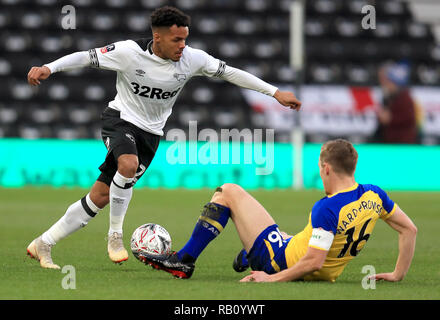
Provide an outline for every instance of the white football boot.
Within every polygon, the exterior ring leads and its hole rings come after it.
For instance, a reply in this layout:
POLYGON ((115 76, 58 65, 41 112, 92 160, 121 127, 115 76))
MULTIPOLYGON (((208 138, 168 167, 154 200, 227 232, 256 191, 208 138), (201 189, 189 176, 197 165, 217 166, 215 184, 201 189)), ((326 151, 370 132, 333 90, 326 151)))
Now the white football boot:
POLYGON ((39 260, 40 264, 42 268, 55 269, 60 269, 60 266, 57 265, 53 263, 51 256, 51 251, 52 245, 47 244, 43 242, 41 236, 32 241, 27 248, 27 254, 32 258, 39 260))
POLYGON ((115 263, 122 263, 122 262, 127 260, 128 258, 128 253, 126 249, 124 248, 122 238, 122 234, 115 232, 108 236, 108 250, 109 258, 115 263))

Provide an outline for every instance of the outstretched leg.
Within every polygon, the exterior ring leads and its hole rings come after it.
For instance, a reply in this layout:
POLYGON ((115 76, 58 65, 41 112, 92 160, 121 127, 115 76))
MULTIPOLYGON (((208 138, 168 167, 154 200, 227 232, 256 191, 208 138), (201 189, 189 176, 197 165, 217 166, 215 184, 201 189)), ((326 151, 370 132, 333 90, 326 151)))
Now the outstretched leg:
POLYGON ((235 184, 224 184, 216 190, 210 201, 205 208, 188 243, 178 252, 180 258, 186 253, 192 256, 195 260, 208 243, 212 240, 222 231, 226 224, 229 217, 233 220, 240 238, 246 251, 249 251, 258 235, 269 226, 275 224, 274 220, 259 202, 255 199, 241 187, 235 184), (213 233, 212 237, 204 237, 196 231, 200 230, 206 230, 207 235, 213 233), (212 230, 212 232, 207 231, 212 230))
POLYGON ((226 225, 229 217, 234 221, 237 231, 245 249, 249 251, 254 242, 262 231, 276 223, 259 202, 257 201, 240 186, 233 184, 224 184, 216 190, 210 202, 204 206, 204 210, 199 218, 192 234, 190 238, 183 248, 176 253, 169 255, 157 256, 140 253, 140 260, 157 268, 173 274, 174 276, 182 278, 190 278, 194 269, 194 263, 200 254, 213 239, 216 238, 226 225))
POLYGON ((239 236, 243 244, 243 248, 234 259, 233 264, 233 269, 237 272, 242 272, 248 269, 249 263, 247 259, 247 255, 252 247, 257 237, 269 226, 275 224, 275 221, 261 204, 241 187, 234 184, 226 184, 222 186, 220 193, 216 192, 211 201, 221 203, 230 207, 232 212, 231 217, 236 227, 239 236))
POLYGON ((261 232, 265 230, 269 226, 275 224, 274 220, 262 205, 239 185, 227 183, 221 186, 219 191, 215 192, 210 202, 221 204, 231 209, 231 217, 236 227, 239 236, 243 244, 244 249, 249 252, 252 247, 254 242, 261 232))

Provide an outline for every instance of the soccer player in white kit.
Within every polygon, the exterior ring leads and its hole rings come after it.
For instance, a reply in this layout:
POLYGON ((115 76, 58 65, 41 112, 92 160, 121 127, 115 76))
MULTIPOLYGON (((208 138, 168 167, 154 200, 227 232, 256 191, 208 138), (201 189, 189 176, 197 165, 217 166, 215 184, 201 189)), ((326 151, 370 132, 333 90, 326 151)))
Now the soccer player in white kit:
POLYGON ((28 74, 29 85, 38 85, 53 73, 90 66, 117 72, 116 88, 117 94, 102 114, 102 138, 108 150, 105 162, 99 167, 101 174, 86 196, 69 206, 65 214, 59 220, 40 236, 31 242, 27 249, 28 254, 39 261, 43 268, 60 268, 51 259, 51 249, 57 242, 83 227, 103 208, 110 203, 110 225, 108 235, 108 253, 111 260, 116 263, 120 263, 128 259, 128 254, 123 245, 122 236, 123 222, 132 194, 133 186, 146 170, 151 162, 158 147, 162 130, 183 87, 194 76, 217 77, 242 87, 254 90, 272 96, 281 104, 292 109, 300 110, 301 104, 292 92, 280 91, 275 87, 244 71, 227 65, 222 61, 211 56, 204 51, 186 46, 186 40, 189 34, 190 17, 174 7, 167 6, 155 10, 151 16, 152 39, 127 40, 118 42, 99 48, 73 53, 41 67, 32 67, 28 74))

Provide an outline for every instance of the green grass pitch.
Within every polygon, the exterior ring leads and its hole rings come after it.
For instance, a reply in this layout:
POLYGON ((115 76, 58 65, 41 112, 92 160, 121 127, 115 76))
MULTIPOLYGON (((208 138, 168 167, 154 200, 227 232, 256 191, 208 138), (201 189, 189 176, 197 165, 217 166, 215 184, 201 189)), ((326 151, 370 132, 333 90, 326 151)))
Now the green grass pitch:
MULTIPOLYGON (((88 191, 80 189, 26 188, 22 189, 0 189, 1 258, 0 263, 0 299, 101 299, 206 300, 238 300, 351 299, 440 299, 440 255, 438 241, 440 226, 440 193, 390 192, 391 196, 415 222, 419 230, 415 255, 411 268, 405 279, 399 283, 378 282, 375 289, 362 289, 362 280, 366 275, 361 272, 364 265, 373 265, 377 272, 393 271, 398 251, 398 235, 384 223, 379 221, 369 241, 361 253, 346 268, 336 283, 313 282, 273 283, 238 283, 247 272, 239 275, 232 270, 232 261, 241 246, 234 226, 231 220, 222 234, 209 245, 199 258, 192 278, 188 280, 175 279, 170 275, 143 265, 130 254, 129 260, 121 265, 112 264, 107 255, 108 207, 101 212, 86 227, 62 241, 52 249, 54 261, 62 267, 70 265, 75 269, 75 289, 62 289, 63 278, 73 274, 69 271, 40 269, 38 262, 26 256, 27 245, 63 215, 69 205, 82 197, 88 191)), ((142 223, 153 222, 163 225, 171 234, 173 241, 173 249, 178 250, 188 239, 202 207, 211 198, 212 190, 166 190, 136 189, 124 224, 124 240, 128 250, 131 232, 142 223)), ((251 192, 269 211, 283 230, 291 234, 298 232, 305 226, 312 204, 323 196, 322 191, 303 191, 280 190, 276 191, 255 191, 251 192)))

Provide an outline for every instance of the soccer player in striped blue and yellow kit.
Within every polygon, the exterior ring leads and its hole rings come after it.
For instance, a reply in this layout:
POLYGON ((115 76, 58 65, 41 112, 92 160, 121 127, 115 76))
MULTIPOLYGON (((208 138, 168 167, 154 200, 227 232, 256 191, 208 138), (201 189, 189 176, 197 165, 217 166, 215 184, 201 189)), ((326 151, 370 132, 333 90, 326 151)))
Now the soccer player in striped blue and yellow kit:
POLYGON ((181 250, 170 255, 158 256, 146 255, 140 259, 144 262, 171 273, 177 277, 188 278, 192 275, 197 257, 214 238, 223 230, 229 218, 233 220, 244 248, 234 262, 234 270, 243 271, 249 266, 254 270, 240 281, 244 282, 251 281, 262 282, 304 280, 318 280, 335 281, 347 265, 361 250, 369 239, 376 223, 379 219, 383 220, 399 233, 399 255, 393 272, 374 275, 376 280, 401 281, 409 269, 413 257, 417 230, 410 218, 394 203, 382 189, 374 185, 356 183, 354 176, 358 155, 352 144, 346 140, 338 139, 326 143, 322 146, 319 162, 320 175, 327 196, 316 202, 311 211, 308 222, 304 230, 292 237, 279 230, 278 226, 262 205, 238 185, 226 184, 216 190, 210 202, 205 206, 191 237, 187 243, 181 250))

